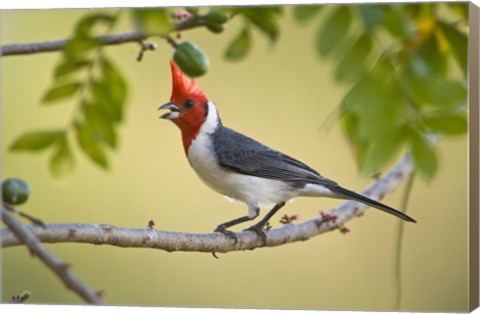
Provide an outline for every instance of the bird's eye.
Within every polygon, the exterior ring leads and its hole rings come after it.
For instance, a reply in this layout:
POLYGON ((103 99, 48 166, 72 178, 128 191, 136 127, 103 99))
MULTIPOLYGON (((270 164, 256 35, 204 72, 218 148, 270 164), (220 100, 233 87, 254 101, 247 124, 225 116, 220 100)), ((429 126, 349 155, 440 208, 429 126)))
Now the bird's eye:
POLYGON ((189 109, 193 107, 195 103, 193 100, 189 99, 187 99, 184 103, 184 107, 187 109, 189 109))

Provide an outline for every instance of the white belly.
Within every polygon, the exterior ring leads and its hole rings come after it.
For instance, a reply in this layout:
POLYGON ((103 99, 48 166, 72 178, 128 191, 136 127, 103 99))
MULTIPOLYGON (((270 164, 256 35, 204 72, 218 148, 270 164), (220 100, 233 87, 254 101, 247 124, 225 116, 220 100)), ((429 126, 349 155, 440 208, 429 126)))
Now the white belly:
POLYGON ((250 209, 257 207, 271 207, 282 202, 286 202, 297 196, 326 196, 335 197, 331 191, 319 185, 308 184, 302 188, 298 189, 294 189, 287 183, 277 180, 245 175, 226 170, 219 166, 213 154, 212 143, 210 135, 215 130, 218 125, 218 114, 213 103, 209 102, 209 113, 206 120, 202 126, 198 135, 192 142, 188 150, 188 159, 192 167, 203 182, 212 189, 226 196, 245 203, 248 205, 250 209))
POLYGON ((224 195, 239 201, 252 205, 257 205, 261 207, 271 207, 278 203, 290 200, 298 195, 297 191, 292 191, 289 185, 281 181, 240 174, 226 170, 220 167, 211 152, 211 138, 206 134, 200 134, 192 143, 188 151, 188 157, 190 164, 202 181, 214 190, 224 195))

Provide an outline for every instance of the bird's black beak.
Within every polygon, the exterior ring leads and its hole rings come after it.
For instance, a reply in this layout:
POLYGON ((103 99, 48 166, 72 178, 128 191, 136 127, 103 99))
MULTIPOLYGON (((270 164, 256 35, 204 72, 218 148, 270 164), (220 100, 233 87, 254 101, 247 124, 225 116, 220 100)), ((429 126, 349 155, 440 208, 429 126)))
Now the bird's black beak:
POLYGON ((162 110, 167 109, 171 111, 169 112, 168 112, 159 117, 161 118, 170 120, 178 118, 180 115, 180 109, 177 105, 172 102, 169 102, 159 107, 158 110, 162 110))

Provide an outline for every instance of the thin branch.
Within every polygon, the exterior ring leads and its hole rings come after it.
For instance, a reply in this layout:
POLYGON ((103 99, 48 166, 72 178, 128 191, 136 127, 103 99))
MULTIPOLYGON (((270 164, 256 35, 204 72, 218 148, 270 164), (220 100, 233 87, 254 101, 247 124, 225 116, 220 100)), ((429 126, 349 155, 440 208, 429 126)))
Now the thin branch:
MULTIPOLYGON (((402 251, 403 237, 405 225, 403 221, 399 221, 397 227, 395 246, 396 247, 394 268, 395 270, 394 274, 395 274, 394 280, 395 282, 395 308, 400 309, 401 302, 402 298, 402 279, 401 275, 402 265, 401 261, 402 257, 402 251)), ((415 176, 415 174, 413 171, 409 176, 407 180, 405 189, 400 210, 401 212, 406 213, 408 204, 413 187, 415 176)))
MULTIPOLYGON (((167 251, 224 252, 247 250, 251 250, 262 246, 262 241, 254 232, 244 231, 237 233, 238 241, 234 246, 232 240, 219 233, 199 234, 165 231, 148 228, 125 228, 104 224, 47 224, 45 228, 32 225, 28 226, 29 230, 43 242, 48 243, 73 243, 106 244, 121 247, 129 247, 154 248, 167 251)), ((272 229, 267 232, 267 247, 277 246, 298 241, 304 241, 312 237, 341 227, 348 221, 363 214, 367 206, 354 201, 346 201, 328 214, 336 216, 336 220, 327 219, 320 217, 296 224, 288 224, 278 228, 272 229)), ((386 194, 393 191, 412 171, 412 165, 410 159, 406 156, 384 176, 365 190, 364 194, 374 199, 380 199, 386 194)), ((4 248, 23 244, 7 229, 1 229, 0 234, 4 248)))
MULTIPOLYGON (((40 53, 45 52, 51 52, 58 51, 63 49, 69 41, 68 39, 59 40, 24 44, 13 44, 5 45, 1 46, 0 56, 4 56, 19 55, 40 53)), ((96 37, 102 45, 116 45, 125 43, 136 42, 146 39, 146 36, 145 36, 139 32, 128 32, 130 33, 125 33, 96 37)))
MULTIPOLYGON (((58 40, 24 44, 14 44, 2 45, 0 48, 0 56, 6 57, 4 56, 21 55, 48 52, 52 52, 62 50, 63 48, 69 41, 68 39, 61 39, 63 40, 58 40)), ((97 37, 101 45, 105 46, 110 45, 116 45, 135 42, 135 44, 148 38, 147 36, 137 31, 131 32, 109 35, 101 36, 97 37)), ((203 16, 193 16, 179 21, 174 24, 172 30, 173 32, 177 31, 181 31, 203 26, 205 25, 205 20, 203 16)))
POLYGON ((34 224, 44 227, 45 225, 42 220, 41 220, 22 211, 17 208, 11 206, 7 204, 3 204, 3 206, 5 209, 15 213, 16 214, 29 220, 34 224))
POLYGON ((99 305, 103 303, 98 293, 93 290, 84 283, 70 271, 70 265, 64 262, 54 255, 47 249, 42 244, 35 236, 32 232, 31 225, 29 226, 24 225, 8 211, 2 204, 1 209, 1 219, 9 228, 3 230, 9 230, 11 236, 16 239, 17 243, 25 244, 33 255, 37 256, 65 283, 66 287, 74 291, 88 303, 99 305))

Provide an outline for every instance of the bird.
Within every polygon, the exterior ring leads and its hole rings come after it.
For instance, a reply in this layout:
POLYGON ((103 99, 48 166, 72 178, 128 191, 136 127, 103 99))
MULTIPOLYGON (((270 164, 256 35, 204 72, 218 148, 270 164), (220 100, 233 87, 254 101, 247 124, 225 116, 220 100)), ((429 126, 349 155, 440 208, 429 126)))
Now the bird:
POLYGON ((246 204, 248 208, 247 215, 219 224, 214 231, 221 233, 237 242, 237 235, 227 228, 252 220, 259 216, 261 208, 271 208, 263 218, 245 230, 253 231, 261 237, 263 243, 267 243, 264 227, 272 216, 277 212, 289 201, 297 197, 325 197, 357 201, 410 222, 417 222, 404 213, 382 203, 352 191, 325 177, 315 170, 302 162, 223 125, 214 102, 209 99, 194 79, 190 79, 171 59, 172 87, 170 101, 160 106, 157 110, 168 110, 159 117, 171 121, 180 129, 184 151, 190 165, 202 181, 213 190, 230 198, 246 204))

